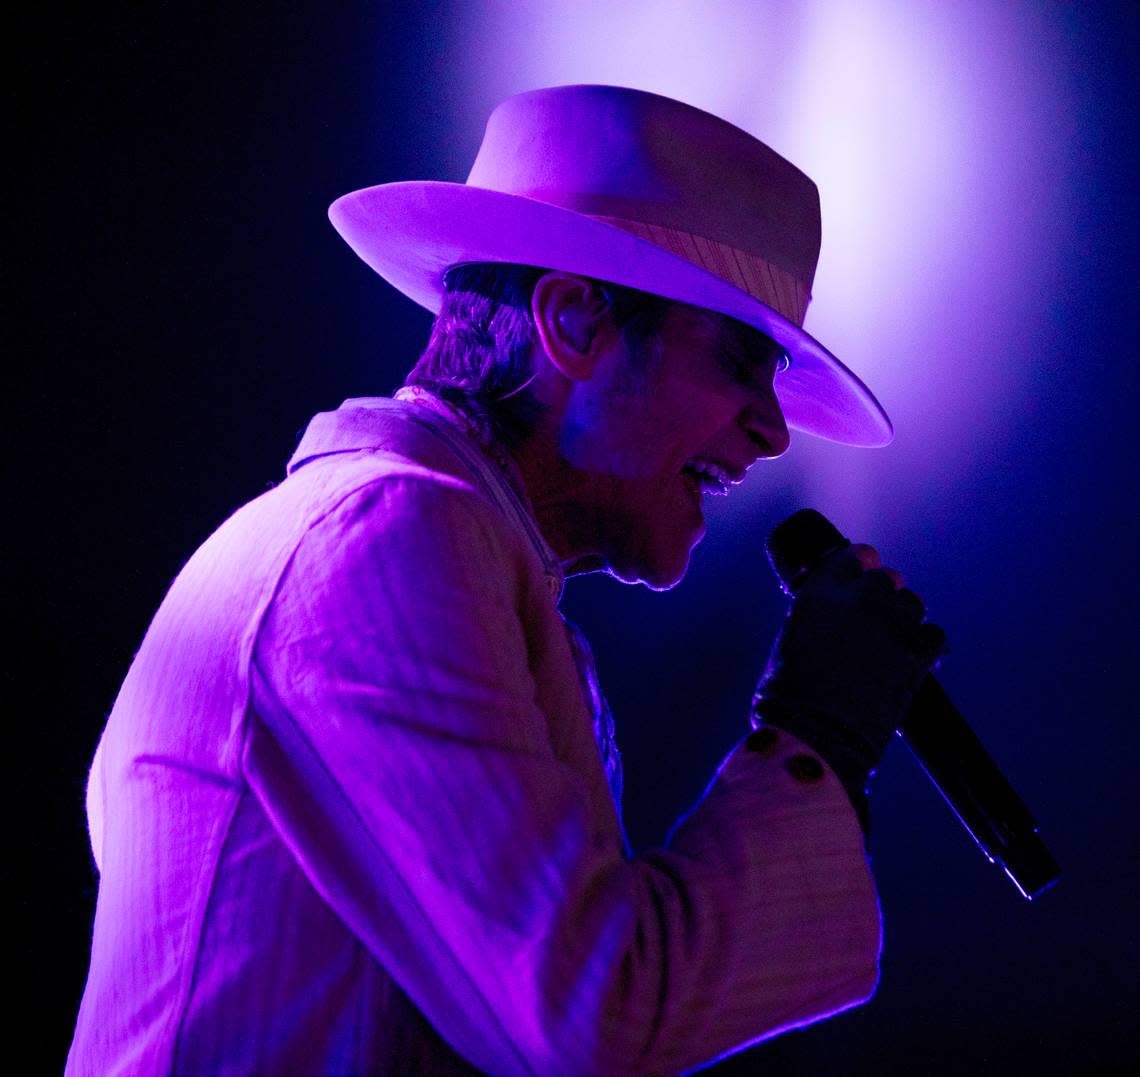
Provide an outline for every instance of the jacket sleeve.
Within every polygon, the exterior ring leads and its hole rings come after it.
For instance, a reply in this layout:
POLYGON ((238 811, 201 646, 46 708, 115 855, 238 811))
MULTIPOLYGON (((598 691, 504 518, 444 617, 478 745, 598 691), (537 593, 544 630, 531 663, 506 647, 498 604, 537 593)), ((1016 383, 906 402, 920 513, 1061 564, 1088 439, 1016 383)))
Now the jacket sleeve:
POLYGON ((311 527, 293 555, 257 635, 253 661, 254 706, 243 760, 247 778, 279 834, 321 896, 459 1052, 490 1074, 672 1074, 865 1000, 875 988, 880 917, 858 823, 838 779, 789 734, 772 732, 737 745, 665 847, 629 860, 619 831, 595 832, 582 776, 559 761, 548 743, 551 717, 537 710, 519 604, 524 566, 519 548, 492 506, 453 480, 409 476, 384 479, 353 492, 311 527))

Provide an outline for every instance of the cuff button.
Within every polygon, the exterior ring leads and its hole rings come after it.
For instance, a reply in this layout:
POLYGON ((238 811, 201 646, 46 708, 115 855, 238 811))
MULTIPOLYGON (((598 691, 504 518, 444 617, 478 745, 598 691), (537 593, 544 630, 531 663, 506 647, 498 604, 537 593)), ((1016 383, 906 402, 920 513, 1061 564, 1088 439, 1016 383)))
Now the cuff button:
POLYGON ((769 727, 763 727, 754 731, 746 738, 745 743, 747 750, 763 755, 770 755, 774 751, 778 736, 777 731, 769 727))
POLYGON ((787 772, 797 781, 804 783, 814 783, 823 779, 824 769, 819 760, 812 756, 801 754, 797 754, 788 758, 785 764, 787 772))

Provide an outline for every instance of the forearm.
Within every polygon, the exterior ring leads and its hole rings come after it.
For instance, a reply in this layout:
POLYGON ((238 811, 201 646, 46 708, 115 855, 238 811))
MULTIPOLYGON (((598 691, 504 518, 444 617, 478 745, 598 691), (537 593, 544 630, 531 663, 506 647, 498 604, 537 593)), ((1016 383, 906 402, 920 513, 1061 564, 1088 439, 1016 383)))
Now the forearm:
POLYGON ((318 759, 291 731, 292 720, 262 684, 257 701, 267 723, 251 744, 247 770, 258 796, 272 805, 287 843, 330 905, 377 960, 386 966, 455 1047, 489 1073, 673 1073, 863 1001, 874 988, 879 944, 878 908, 856 821, 833 773, 804 767, 805 745, 782 733, 770 749, 755 752, 746 740, 731 753, 697 807, 680 823, 666 847, 627 861, 615 827, 591 825, 577 778, 555 762, 486 745, 460 745, 408 727, 390 729, 355 766, 368 798, 348 797, 331 780, 347 763, 322 750, 318 759))

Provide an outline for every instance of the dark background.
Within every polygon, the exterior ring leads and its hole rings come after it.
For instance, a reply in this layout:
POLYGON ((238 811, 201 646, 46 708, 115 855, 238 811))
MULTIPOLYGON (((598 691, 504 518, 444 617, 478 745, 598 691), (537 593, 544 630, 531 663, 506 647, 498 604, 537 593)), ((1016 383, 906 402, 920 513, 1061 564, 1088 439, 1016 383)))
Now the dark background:
MULTIPOLYGON (((464 179, 480 130, 450 131, 457 93, 449 32, 460 5, 280 5, 202 10, 165 3, 57 19, 22 41, 35 74, 19 87, 17 151, 28 179, 11 209, 19 238, 8 259, 20 306, 6 471, 10 527, 20 546, 5 562, 18 643, 9 649, 9 720, 32 744, 10 761, 29 823, 32 886, 18 886, 20 956, 27 964, 45 1071, 62 1066, 83 985, 96 886, 83 817, 84 776, 105 718, 150 617, 181 564, 226 514, 276 481, 309 416, 350 396, 391 392, 419 350, 430 318, 362 266, 326 223, 325 206, 347 189, 404 178, 464 179)), ((865 535, 911 574, 954 644, 941 678, 1035 813, 1066 878, 1031 906, 974 848, 901 748, 892 749, 876 781, 872 851, 887 933, 880 990, 870 1005, 726 1061, 718 1072, 796 1074, 1107 1072, 1135 1063, 1137 869, 1135 396, 1137 349, 1136 19, 1124 5, 1051 5, 1071 64, 1075 128, 1058 132, 1080 163, 1056 297, 1044 295, 1030 330, 1043 348, 1027 424, 972 444, 970 486, 948 512, 937 482, 915 487, 865 535)), ((746 483, 752 500, 715 505, 709 534, 683 587, 661 595, 595 577, 570 584, 565 609, 591 636, 617 721, 626 764, 626 820, 635 848, 658 842, 744 728, 747 703, 782 608, 759 547, 769 527, 809 497, 800 469, 823 451, 798 439, 788 459, 746 483)), ((902 444, 908 416, 893 409, 902 444)), ((495 100, 468 104, 481 117, 495 100)))

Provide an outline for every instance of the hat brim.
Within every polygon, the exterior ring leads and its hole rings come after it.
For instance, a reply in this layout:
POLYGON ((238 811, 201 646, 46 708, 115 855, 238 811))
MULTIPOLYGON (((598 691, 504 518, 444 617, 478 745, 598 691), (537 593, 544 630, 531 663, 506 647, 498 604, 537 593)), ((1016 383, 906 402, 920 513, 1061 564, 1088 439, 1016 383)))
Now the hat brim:
POLYGON ((562 270, 631 287, 723 313, 760 329, 787 350, 792 363, 774 382, 788 426, 826 439, 855 446, 878 447, 890 443, 894 430, 883 408, 859 378, 811 336, 765 304, 708 271, 615 226, 567 209, 526 197, 454 183, 415 181, 380 185, 345 194, 328 208, 332 225, 365 263, 401 292, 434 313, 440 308, 446 269, 466 262, 502 262, 562 270))

